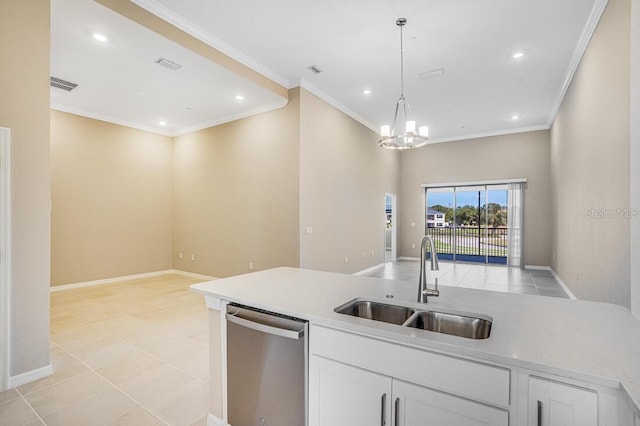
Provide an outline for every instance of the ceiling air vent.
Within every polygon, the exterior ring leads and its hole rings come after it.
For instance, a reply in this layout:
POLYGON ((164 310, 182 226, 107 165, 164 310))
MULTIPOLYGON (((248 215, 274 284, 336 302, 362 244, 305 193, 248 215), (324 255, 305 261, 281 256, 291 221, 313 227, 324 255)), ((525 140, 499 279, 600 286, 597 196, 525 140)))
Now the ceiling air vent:
POLYGON ((319 74, 323 71, 316 65, 311 65, 306 68, 315 74, 319 74))
POLYGON ((424 80, 441 77, 444 76, 445 72, 444 68, 440 68, 436 69, 421 73, 419 75, 422 80, 424 80))
POLYGON ((154 61, 155 63, 171 70, 175 71, 182 67, 181 66, 181 65, 162 57, 154 61))
POLYGON ((53 88, 54 87, 68 91, 72 91, 74 89, 79 85, 71 82, 70 82, 54 77, 50 76, 50 84, 53 88))

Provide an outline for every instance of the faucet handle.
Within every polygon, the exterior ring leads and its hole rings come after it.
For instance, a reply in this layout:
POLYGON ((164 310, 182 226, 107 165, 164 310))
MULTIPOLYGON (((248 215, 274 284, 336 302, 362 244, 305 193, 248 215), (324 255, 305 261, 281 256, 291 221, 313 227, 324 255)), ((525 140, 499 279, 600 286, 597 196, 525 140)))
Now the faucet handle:
POLYGON ((423 294, 428 296, 437 297, 439 296, 438 281, 438 277, 435 277, 435 288, 433 289, 429 289, 428 287, 422 291, 423 294))

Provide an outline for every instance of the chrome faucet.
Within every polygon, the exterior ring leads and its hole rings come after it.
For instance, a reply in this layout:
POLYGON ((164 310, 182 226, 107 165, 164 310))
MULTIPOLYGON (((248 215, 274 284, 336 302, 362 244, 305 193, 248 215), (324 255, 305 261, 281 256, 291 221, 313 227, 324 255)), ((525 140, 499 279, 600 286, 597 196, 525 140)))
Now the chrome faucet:
POLYGON ((438 277, 435 278, 435 289, 428 289, 427 285, 425 265, 426 259, 426 246, 428 242, 431 254, 430 265, 430 269, 433 271, 439 270, 438 259, 436 250, 435 250, 433 238, 429 235, 425 235, 422 240, 421 244, 420 265, 419 287, 417 301, 421 303, 428 303, 427 296, 439 297, 438 282, 438 277))

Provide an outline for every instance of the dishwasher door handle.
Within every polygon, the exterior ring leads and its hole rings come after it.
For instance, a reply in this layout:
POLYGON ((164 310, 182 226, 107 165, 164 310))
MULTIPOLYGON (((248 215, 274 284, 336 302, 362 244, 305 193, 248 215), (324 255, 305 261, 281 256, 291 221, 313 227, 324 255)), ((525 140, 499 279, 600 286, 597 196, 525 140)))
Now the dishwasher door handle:
POLYGON ((272 326, 252 321, 227 313, 226 316, 226 320, 246 328, 252 329, 259 332, 265 333, 295 340, 298 340, 304 336, 304 330, 290 330, 272 326))

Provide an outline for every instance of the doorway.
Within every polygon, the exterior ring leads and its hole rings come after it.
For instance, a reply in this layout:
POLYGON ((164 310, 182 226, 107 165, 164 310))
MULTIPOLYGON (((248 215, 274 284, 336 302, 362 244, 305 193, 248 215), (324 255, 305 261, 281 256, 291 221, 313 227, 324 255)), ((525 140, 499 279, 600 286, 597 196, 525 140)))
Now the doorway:
POLYGON ((514 223, 510 223, 511 213, 509 209, 516 209, 517 205, 510 205, 509 185, 505 184, 478 185, 425 188, 426 210, 425 234, 433 237, 438 255, 441 259, 489 264, 508 264, 509 250, 509 242, 519 245, 520 239, 513 238, 514 223))
POLYGON ((397 198, 396 194, 385 193, 385 234, 384 238, 385 256, 385 263, 392 262, 397 259, 397 198))

